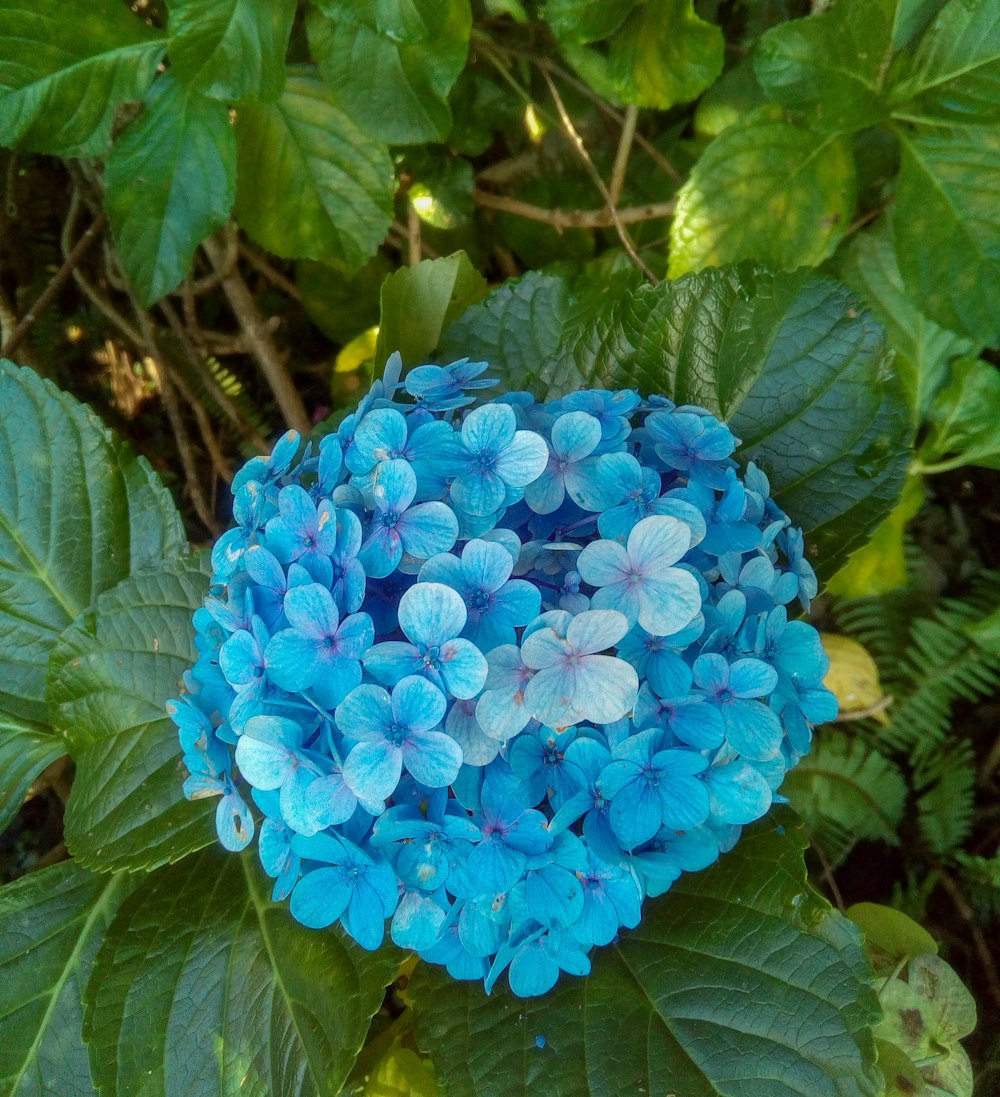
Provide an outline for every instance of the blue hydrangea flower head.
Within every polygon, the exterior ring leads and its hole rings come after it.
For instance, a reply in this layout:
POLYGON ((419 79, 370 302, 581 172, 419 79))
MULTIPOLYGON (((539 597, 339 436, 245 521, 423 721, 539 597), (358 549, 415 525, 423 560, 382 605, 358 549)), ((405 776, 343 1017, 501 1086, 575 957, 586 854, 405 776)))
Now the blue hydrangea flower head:
POLYGON ((544 995, 560 979, 588 974, 591 953, 640 923, 643 903, 718 860, 780 796, 784 773, 809 749, 813 726, 835 717, 836 703, 822 683, 829 667, 815 628, 795 616, 818 592, 803 538, 772 497, 765 472, 752 464, 741 474, 733 433, 706 410, 631 391, 583 390, 540 404, 528 392, 487 396, 496 384, 483 361, 420 365, 405 374, 398 354, 338 430, 308 445, 287 431, 269 455, 252 458, 234 479, 233 526, 213 546, 210 595, 193 617, 197 663, 184 677, 186 695, 168 702, 186 771, 185 796, 214 801, 219 840, 229 851, 255 844, 275 902, 289 901, 290 916, 317 930, 338 925, 365 949, 376 949, 387 937, 461 979, 482 981, 487 992, 502 978, 520 996, 544 995))

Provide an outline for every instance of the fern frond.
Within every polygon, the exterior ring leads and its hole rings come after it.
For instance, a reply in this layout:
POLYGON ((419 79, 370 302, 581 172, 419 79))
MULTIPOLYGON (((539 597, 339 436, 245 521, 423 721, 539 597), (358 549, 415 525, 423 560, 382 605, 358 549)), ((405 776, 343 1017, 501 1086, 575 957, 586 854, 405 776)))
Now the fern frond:
POLYGON ((903 813, 907 792, 906 784, 898 767, 868 742, 832 727, 826 727, 817 737, 812 750, 787 777, 783 789, 797 813, 801 816, 811 839, 834 865, 842 860, 859 839, 882 840, 893 845, 898 844, 897 829, 903 813))
POLYGON ((914 771, 914 786, 918 794, 917 805, 920 830, 929 849, 938 856, 950 855, 961 845, 971 832, 973 819, 975 774, 973 747, 967 740, 959 740, 944 748, 917 759, 914 771))

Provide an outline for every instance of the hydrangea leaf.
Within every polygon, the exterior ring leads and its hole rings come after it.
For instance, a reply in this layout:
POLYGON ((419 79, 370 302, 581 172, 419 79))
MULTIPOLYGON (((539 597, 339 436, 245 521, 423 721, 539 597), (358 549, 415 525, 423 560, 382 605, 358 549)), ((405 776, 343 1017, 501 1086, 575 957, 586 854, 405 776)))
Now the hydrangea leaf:
POLYGON ((611 36, 622 24, 634 8, 644 0, 625 0, 610 4, 605 0, 547 0, 541 14, 559 40, 568 44, 579 45, 598 41, 611 36))
POLYGON ((472 19, 469 0, 381 0, 376 4, 354 0, 323 0, 306 16, 310 45, 324 78, 353 120, 366 132, 387 143, 399 145, 444 140, 453 123, 447 96, 466 63, 472 19))
POLYGON ((0 714, 0 833, 4 830, 18 812, 32 783, 42 770, 65 753, 65 744, 45 726, 32 724, 0 714))
POLYGON ((360 334, 377 325, 379 320, 379 300, 382 283, 394 269, 390 259, 379 252, 355 275, 350 277, 334 265, 308 260, 297 262, 295 269, 295 283, 301 296, 303 305, 312 320, 321 331, 336 343, 346 345, 360 334))
POLYGON ((474 1097, 500 1097, 537 1090, 566 1097, 622 1092, 676 1093, 691 1097, 740 1097, 780 1093, 804 1097, 871 1097, 880 1091, 871 1027, 880 1014, 857 930, 808 888, 802 856, 804 839, 786 811, 782 826, 769 819, 748 830, 737 847, 710 869, 682 877, 664 898, 649 901, 641 925, 593 956, 593 973, 585 978, 564 978, 542 999, 519 1000, 499 985, 487 999, 475 985, 457 983, 431 966, 420 965, 411 984, 419 1047, 433 1053, 435 1068, 447 1089, 474 1097), (767 1077, 762 1079, 759 1064, 766 1057, 767 1077))
POLYGON ((876 124, 889 113, 889 105, 882 89, 892 56, 892 33, 897 0, 857 0, 828 7, 816 15, 782 23, 763 34, 754 53, 754 69, 758 80, 770 98, 789 108, 809 112, 809 125, 827 132, 848 132, 876 124))
POLYGON ((1000 371, 989 363, 970 358, 955 362, 949 383, 939 394, 930 412, 930 430, 920 449, 920 464, 924 472, 943 471, 965 465, 977 465, 989 468, 1000 468, 1000 423, 995 412, 1000 404, 1000 371))
POLYGON ((895 233, 896 254, 905 288, 920 310, 937 323, 980 344, 993 344, 1000 335, 1000 229, 995 214, 1000 197, 1000 134, 996 127, 966 127, 902 135, 902 158, 896 196, 895 233))
POLYGON ((850 738, 836 728, 828 727, 815 740, 812 751, 787 776, 782 789, 795 809, 802 817, 810 839, 818 845, 831 863, 837 864, 858 840, 880 840, 898 846, 898 831, 907 795, 907 785, 896 765, 862 740, 850 738))
POLYGON ((170 5, 168 22, 171 68, 179 80, 213 98, 228 101, 251 99, 274 100, 281 92, 285 78, 285 56, 296 8, 295 0, 272 0, 268 4, 256 0, 174 0, 170 5))
POLYGON ((741 264, 644 287, 634 271, 572 277, 534 272, 497 290, 467 311, 445 334, 441 350, 489 360, 509 385, 553 397, 593 385, 615 388, 624 385, 704 406, 728 421, 743 444, 740 456, 761 463, 783 508, 806 530, 821 575, 830 576, 893 509, 905 478, 910 437, 906 402, 890 367, 884 332, 844 285, 807 271, 779 273, 757 265, 741 264))
POLYGON ((190 626, 191 612, 200 605, 208 586, 209 564, 204 555, 183 558, 126 581, 105 594, 62 635, 52 655, 48 694, 52 720, 67 736, 78 767, 65 818, 66 843, 81 864, 103 870, 150 868, 179 858, 215 840, 210 811, 204 805, 185 800, 182 792, 183 768, 179 763, 176 730, 163 709, 167 699, 176 695, 180 677, 196 658, 190 626))
POLYGON ((950 0, 941 9, 923 35, 915 51, 903 57, 894 71, 892 97, 899 114, 954 124, 991 122, 1000 118, 1000 12, 995 5, 967 0, 950 0))
POLYGON ((426 362, 440 341, 443 330, 469 307, 483 298, 488 285, 463 251, 447 257, 419 262, 411 267, 399 268, 383 282, 381 293, 381 316, 375 361, 376 371, 380 371, 391 352, 399 351, 405 366, 410 367, 426 362))
POLYGON ((131 574, 182 550, 186 537, 170 496, 145 461, 115 439, 91 412, 30 370, 3 361, 0 365, 0 660, 5 667, 0 692, 0 713, 45 725, 48 713, 43 700, 48 656, 60 633, 103 592, 131 574))
POLYGON ((187 275, 197 245, 227 220, 235 197, 236 146, 226 106, 190 90, 167 72, 154 85, 146 99, 144 113, 120 135, 107 162, 105 204, 121 260, 142 302, 149 305, 171 291, 187 275))
POLYGON ((856 234, 839 270, 839 276, 866 301, 876 318, 886 329, 889 341, 896 353, 895 366, 910 399, 914 423, 922 422, 930 409, 935 396, 946 380, 949 361, 970 353, 974 347, 972 341, 943 328, 921 312, 904 288, 896 257, 891 219, 883 218, 875 230, 856 234))
POLYGON ((6 144, 62 156, 103 155, 110 143, 115 109, 122 102, 141 99, 154 78, 165 47, 164 37, 116 0, 91 0, 68 11, 62 0, 6 0, 0 9, 0 131, 6 144))
POLYGON ((310 67, 291 69, 282 95, 273 103, 248 104, 239 111, 236 129, 238 154, 237 221, 257 242, 283 258, 309 258, 338 263, 350 272, 360 268, 372 257, 391 223, 394 184, 392 164, 387 148, 364 134, 310 67))
POLYGON ((229 1092, 233 1084, 250 1097, 297 1093, 328 1097, 338 1094, 399 964, 400 954, 389 946, 368 954, 335 930, 319 933, 301 926, 267 898, 268 887, 253 855, 237 856, 211 849, 146 878, 112 922, 86 992, 85 1027, 94 1074, 103 1097, 133 1093, 136 1079, 142 1078, 144 1097, 179 1097, 183 1094, 229 1092))
POLYGON ((0 1046, 0 1090, 8 1097, 47 1097, 57 1081, 59 1097, 92 1097, 95 1091, 82 1034, 83 1020, 82 998, 104 931, 130 887, 127 876, 96 876, 69 860, 24 877, 0 889, 0 1025, 4 1034, 0 1046))
POLYGON ((831 254, 849 225, 855 202, 855 172, 850 140, 837 134, 823 135, 785 120, 780 108, 767 104, 729 126, 706 148, 678 195, 678 204, 671 226, 669 270, 672 279, 693 270, 745 259, 765 260, 785 269, 818 265, 831 254))

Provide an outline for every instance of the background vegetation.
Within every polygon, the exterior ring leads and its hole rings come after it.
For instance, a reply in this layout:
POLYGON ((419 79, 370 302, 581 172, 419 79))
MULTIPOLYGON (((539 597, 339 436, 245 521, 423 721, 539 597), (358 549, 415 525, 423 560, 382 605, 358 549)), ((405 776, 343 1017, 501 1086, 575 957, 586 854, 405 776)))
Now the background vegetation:
POLYGON ((0 372, 0 822, 0 967, 0 1093, 155 1094, 246 1092, 507 1093, 750 1093, 733 1068, 760 1039, 783 1093, 878 1093, 872 1032, 880 993, 879 1062, 891 1093, 969 1094, 972 1082, 956 1048, 971 1007, 948 982, 948 1008, 924 1004, 920 1040, 893 1026, 935 945, 975 993, 980 1023, 967 1042, 981 1096, 1000 1086, 1000 976, 994 944, 1000 920, 1000 753, 995 692, 1000 678, 1000 373, 1000 5, 994 0, 475 0, 171 0, 4 0, 0 27, 0 353, 33 372, 0 372), (182 801, 176 745, 161 706, 191 659, 189 617, 207 582, 200 557, 181 554, 226 528, 232 471, 288 425, 309 434, 349 408, 394 348, 407 362, 489 357, 511 385, 555 391, 590 383, 663 391, 720 411, 772 476, 829 589, 818 610, 830 642, 843 712, 788 781, 793 816, 752 832, 718 869, 686 878, 593 975, 528 1006, 407 968, 392 950, 366 956, 329 933, 322 944, 271 904, 253 860, 216 854, 204 806, 182 801), (770 919, 773 977, 757 1032, 717 1019, 722 1001, 749 990, 737 968, 761 918, 770 919), (774 1019, 791 993, 810 1005, 817 985, 831 1025, 812 1061, 774 1019), (885 902, 922 924, 864 921, 875 983, 849 926, 803 885, 802 844, 813 883, 835 907, 885 902), (632 1063, 621 1048, 659 1018, 666 1028, 632 1063), (632 1013, 637 961, 650 1005, 632 1013))

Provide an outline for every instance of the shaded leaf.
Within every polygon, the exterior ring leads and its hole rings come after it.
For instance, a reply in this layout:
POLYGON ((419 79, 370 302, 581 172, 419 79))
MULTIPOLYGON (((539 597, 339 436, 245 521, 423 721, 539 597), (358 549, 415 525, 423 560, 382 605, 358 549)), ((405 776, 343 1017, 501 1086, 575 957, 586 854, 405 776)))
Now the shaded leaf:
POLYGON ((542 12, 543 17, 559 40, 574 45, 592 43, 611 36, 622 24, 634 8, 640 5, 645 0, 620 0, 616 3, 609 3, 605 0, 546 0, 542 12))
POLYGON ((318 7, 306 16, 311 51, 338 101, 361 129, 390 144, 412 144, 445 139, 453 121, 447 96, 466 63, 472 19, 469 0, 381 0, 377 5, 363 0, 318 0, 318 7))
POLYGON ((922 422, 930 409, 935 396, 946 380, 950 360, 974 350, 971 341, 941 327, 922 313, 904 288, 896 259, 891 220, 884 217, 874 231, 857 233, 839 269, 839 276, 865 300, 878 320, 886 329, 889 341, 896 353, 895 366, 910 399, 915 423, 922 422))
POLYGON ((31 150, 66 156, 103 155, 110 142, 115 109, 122 102, 141 99, 153 80, 165 48, 164 38, 116 0, 91 0, 68 11, 62 0, 5 0, 0 7, 0 130, 5 145, 22 145, 31 150))
POLYGON ((892 55, 892 37, 896 0, 854 0, 821 9, 819 14, 778 24, 761 37, 754 54, 754 67, 758 81, 772 99, 791 109, 810 112, 809 124, 823 131, 844 133, 874 125, 888 114, 888 104, 882 88, 892 55))
POLYGON ((191 91, 166 72, 150 91, 143 114, 122 133, 107 160, 105 205, 122 263, 143 304, 149 305, 173 290, 188 273, 197 245, 226 222, 233 205, 236 182, 236 145, 226 105, 191 91))
POLYGON ((339 1092, 398 965, 398 954, 390 947, 368 954, 334 930, 318 932, 295 923, 285 906, 273 905, 266 896, 270 886, 250 854, 238 856, 211 849, 146 878, 111 924, 86 993, 86 1033, 94 1075, 103 1097, 140 1093, 146 1097, 238 1092, 246 1097, 332 1097, 339 1092))
MULTIPOLYGON (((865 939, 865 948, 873 962, 879 958, 877 953, 888 959, 891 972, 904 957, 938 953, 938 944, 929 933, 905 914, 890 907, 868 902, 855 903, 847 909, 846 916, 861 929, 865 939)), ((885 960, 876 970, 881 970, 885 960)))
POLYGON ((994 127, 965 127, 957 129, 902 135, 902 159, 897 188, 895 224, 896 253, 904 285, 917 306, 936 323, 984 345, 1000 339, 1000 224, 995 216, 1000 198, 1000 132, 994 127))
POLYGON ((920 449, 920 466, 925 473, 944 471, 965 465, 975 465, 1000 469, 1000 370, 980 359, 961 359, 953 365, 951 379, 935 400, 930 410, 928 434, 920 449))
POLYGON ((337 343, 346 344, 363 331, 377 324, 379 319, 379 297, 382 283, 395 267, 383 253, 378 253, 352 277, 348 277, 343 271, 332 265, 304 259, 295 265, 295 280, 301 296, 303 306, 317 327, 329 338, 337 343))
POLYGON ((678 204, 671 227, 670 276, 675 278, 686 272, 743 259, 759 259, 786 269, 818 264, 829 256, 848 227, 854 208, 855 187, 854 164, 849 139, 835 135, 824 136, 786 121, 779 108, 765 105, 729 126, 706 148, 678 195, 678 204))
POLYGON ((0 365, 0 659, 5 667, 0 687, 0 712, 19 719, 45 724, 48 715, 43 699, 49 654, 60 633, 104 591, 131 574, 183 549, 185 532, 171 498, 143 457, 138 459, 126 445, 116 440, 90 411, 33 372, 3 361, 0 365))
POLYGON ((17 814, 33 781, 46 767, 66 753, 65 744, 46 727, 27 723, 0 714, 0 833, 4 830, 17 814))
POLYGON ((587 978, 562 978, 553 991, 539 999, 519 1000, 499 985, 488 998, 477 985, 457 983, 432 965, 419 965, 412 983, 419 1045, 430 1054, 447 1091, 474 1097, 503 1097, 532 1093, 566 1097, 677 1093, 689 1097, 857 1097, 879 1092, 871 1030, 879 1013, 856 929, 807 888, 800 831, 789 823, 788 832, 769 819, 748 830, 735 849, 706 871, 682 876, 667 896, 647 903, 640 927, 623 933, 616 944, 592 953, 593 971, 587 978))
POLYGON ((1000 119, 1000 9, 994 4, 970 0, 949 0, 934 17, 911 57, 903 57, 894 75, 893 100, 902 116, 913 116, 955 124, 981 123, 1000 119))
POLYGON ((864 646, 852 638, 834 633, 825 632, 820 634, 824 650, 830 661, 829 669, 824 678, 824 685, 835 695, 841 715, 850 715, 871 709, 884 700, 884 692, 881 685, 878 667, 874 659, 864 646))
POLYGON ((180 81, 212 98, 228 101, 250 99, 272 100, 280 94, 285 81, 285 56, 296 8, 294 0, 171 0, 168 23, 171 69, 180 81))
POLYGON ((60 1097, 93 1097, 94 1089, 82 1036, 83 1014, 82 998, 103 933, 130 886, 124 876, 102 877, 91 874, 72 862, 65 862, 31 874, 0 889, 0 1029, 0 1092, 6 1097, 48 1097, 57 1091, 60 1097))
POLYGON ((440 342, 443 330, 448 324, 485 295, 487 288, 486 279, 473 267, 464 251, 444 258, 422 261, 411 267, 400 268, 386 279, 381 289, 381 318, 375 357, 376 371, 380 370, 391 353, 399 352, 407 368, 426 362, 440 342))
POLYGON ((240 110, 237 123, 238 169, 236 216, 242 227, 262 245, 283 258, 309 258, 338 263, 351 271, 359 269, 375 252, 392 222, 393 168, 387 149, 363 134, 335 100, 328 88, 308 69, 291 70, 282 95, 275 103, 247 105, 240 110))
POLYGON ((181 790, 185 774, 175 728, 163 709, 167 699, 179 694, 182 676, 196 658, 191 617, 207 591, 210 566, 205 555, 182 558, 127 580, 104 595, 62 635, 52 655, 48 695, 53 720, 68 737, 77 768, 65 820, 67 845, 81 864, 102 870, 151 868, 175 860, 214 841, 215 833, 208 804, 186 801, 181 790))

